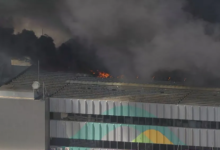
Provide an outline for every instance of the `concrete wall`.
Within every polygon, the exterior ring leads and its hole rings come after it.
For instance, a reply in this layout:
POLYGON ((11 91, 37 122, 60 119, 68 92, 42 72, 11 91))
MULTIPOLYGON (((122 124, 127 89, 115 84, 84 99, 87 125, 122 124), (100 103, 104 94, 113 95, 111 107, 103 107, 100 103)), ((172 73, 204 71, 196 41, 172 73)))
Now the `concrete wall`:
POLYGON ((17 100, 9 99, 0 99, 0 150, 45 150, 46 143, 45 142, 45 102, 43 101, 25 100, 21 100, 15 99, 17 100))

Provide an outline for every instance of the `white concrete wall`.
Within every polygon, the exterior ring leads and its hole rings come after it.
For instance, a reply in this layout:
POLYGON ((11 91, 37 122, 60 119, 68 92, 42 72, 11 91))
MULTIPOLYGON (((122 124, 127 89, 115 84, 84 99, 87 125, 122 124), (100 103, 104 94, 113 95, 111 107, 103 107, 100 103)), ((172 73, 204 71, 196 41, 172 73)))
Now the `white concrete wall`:
POLYGON ((45 103, 44 101, 24 100, 0 99, 0 150, 45 150, 45 103))

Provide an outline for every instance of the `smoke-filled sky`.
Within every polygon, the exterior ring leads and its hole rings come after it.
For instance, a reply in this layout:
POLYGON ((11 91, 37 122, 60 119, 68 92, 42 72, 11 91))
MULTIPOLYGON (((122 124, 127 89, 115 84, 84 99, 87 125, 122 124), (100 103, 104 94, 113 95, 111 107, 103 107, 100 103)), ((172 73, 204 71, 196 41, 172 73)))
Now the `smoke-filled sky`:
MULTIPOLYGON (((220 71, 218 67, 220 63, 220 30, 219 25, 220 19, 219 0, 137 0, 44 0, 0 0, 0 14, 3 18, 8 17, 12 19, 8 21, 2 21, 2 24, 7 27, 14 27, 16 33, 24 29, 33 30, 37 36, 41 35, 43 28, 43 33, 52 36, 57 47, 71 38, 77 37, 80 39, 84 39, 88 42, 82 44, 89 49, 91 45, 95 46, 97 51, 92 51, 93 55, 102 60, 103 65, 113 74, 122 74, 137 75, 141 77, 148 77, 154 72, 161 69, 172 70, 178 69, 193 72, 201 70, 220 77, 220 71)), ((92 61, 92 57, 88 57, 87 62, 92 61)))

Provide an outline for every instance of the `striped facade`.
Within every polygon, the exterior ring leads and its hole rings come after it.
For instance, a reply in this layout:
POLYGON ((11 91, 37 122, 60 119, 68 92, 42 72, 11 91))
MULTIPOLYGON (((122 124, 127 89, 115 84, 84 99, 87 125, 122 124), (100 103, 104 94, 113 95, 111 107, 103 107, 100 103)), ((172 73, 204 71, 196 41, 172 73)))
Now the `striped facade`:
MULTIPOLYGON (((133 143, 143 143, 156 144, 169 145, 184 146, 205 147, 220 148, 220 129, 215 129, 175 127, 150 125, 123 124, 117 123, 94 122, 84 121, 74 121, 52 120, 50 122, 50 137, 54 138, 99 141, 109 141, 133 143)), ((110 101, 94 100, 65 99, 50 98, 50 112, 62 113, 85 114, 93 114, 109 116, 123 116, 151 118, 181 119, 186 120, 220 122, 220 107, 196 106, 190 106, 166 104, 141 103, 131 102, 110 101)))

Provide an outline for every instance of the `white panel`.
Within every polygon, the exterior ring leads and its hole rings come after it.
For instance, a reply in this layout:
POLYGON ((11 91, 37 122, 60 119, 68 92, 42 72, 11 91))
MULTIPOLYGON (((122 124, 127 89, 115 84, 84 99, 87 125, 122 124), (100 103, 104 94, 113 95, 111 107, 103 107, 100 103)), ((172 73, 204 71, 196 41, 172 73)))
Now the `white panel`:
POLYGON ((66 107, 65 109, 66 104, 65 103, 66 101, 62 99, 60 99, 58 100, 59 106, 58 110, 59 109, 58 111, 61 112, 66 112, 66 107))
POLYGON ((150 113, 154 115, 155 116, 157 116, 157 104, 151 103, 149 107, 150 107, 150 113))
POLYGON ((214 147, 215 143, 214 137, 216 136, 214 135, 214 133, 215 135, 214 130, 208 130, 208 138, 207 136, 208 140, 208 145, 206 146, 210 147, 214 147))
POLYGON ((123 136, 122 141, 125 142, 129 142, 129 127, 127 126, 123 126, 122 130, 123 128, 122 134, 123 136))
POLYGON ((184 143, 186 143, 186 129, 184 128, 179 128, 179 139, 184 143))
POLYGON ((50 112, 58 112, 58 104, 59 106, 58 101, 57 99, 52 99, 54 98, 50 99, 50 112))
POLYGON ((132 141, 138 136, 135 129, 136 129, 135 126, 136 125, 131 125, 129 128, 129 139, 128 139, 130 143, 132 141))
POLYGON ((123 129, 125 127, 122 128, 121 124, 116 130, 116 141, 121 141, 125 138, 123 137, 122 136, 124 132, 123 129))
POLYGON ((179 143, 178 139, 175 137, 179 137, 179 133, 178 129, 180 128, 173 127, 172 130, 175 136, 172 136, 172 140, 177 142, 178 143, 179 143))
POLYGON ((201 139, 200 144, 201 142, 201 146, 206 147, 207 147, 207 129, 204 129, 200 130, 200 135, 201 139))
POLYGON ((73 100, 69 99, 64 100, 67 101, 65 103, 66 107, 65 105, 66 109, 66 113, 72 113, 72 109, 73 111, 72 106, 72 101, 73 100))
POLYGON ((157 104, 157 117, 160 118, 164 118, 164 105, 162 104, 157 104))
POLYGON ((207 121, 208 120, 207 115, 207 107, 206 106, 202 106, 201 108, 200 106, 201 118, 202 121, 207 121))
POLYGON ((179 105, 178 110, 179 108, 179 117, 177 118, 182 119, 186 119, 186 109, 184 105, 179 105))
POLYGON ((87 109, 87 114, 94 114, 94 101, 92 100, 87 100, 87 104, 86 102, 87 106, 86 107, 87 109))
POLYGON ((192 146, 193 144, 193 138, 192 140, 193 135, 193 131, 192 130, 194 129, 186 128, 186 145, 192 146))
MULTIPOLYGON (((108 110, 110 110, 114 108, 115 106, 114 101, 108 101, 108 110)), ((113 111, 109 111, 111 112, 107 115, 115 115, 115 112, 113 111)), ((96 107, 96 109, 97 109, 97 108, 96 107)))
POLYGON ((86 114, 86 100, 81 100, 80 103, 80 113, 82 114, 86 114))
POLYGON ((108 132, 109 130, 108 139, 110 141, 115 141, 115 136, 116 138, 115 131, 116 130, 112 130, 110 129, 114 129, 114 124, 108 124, 108 132))
POLYGON ((201 139, 200 134, 200 129, 193 129, 193 146, 200 146, 200 137, 201 139))
POLYGON ((178 118, 179 114, 178 116, 179 112, 178 109, 178 105, 171 105, 171 111, 172 119, 178 119, 178 118))
POLYGON ((122 105, 120 101, 116 101, 115 104, 116 109, 117 107, 116 111, 116 115, 121 116, 122 112, 122 108, 121 110, 122 106, 121 108, 122 105))
POLYGON ((126 106, 128 106, 129 106, 129 103, 128 102, 124 102, 123 100, 122 105, 123 106, 124 106, 126 107, 122 107, 124 108, 122 111, 122 116, 129 116, 129 108, 128 110, 126 106))
POLYGON ((215 107, 215 121, 216 121, 220 122, 220 107, 215 107))
POLYGON ((172 118, 171 111, 171 105, 169 104, 164 104, 164 111, 165 109, 164 114, 164 118, 172 119, 170 118, 172 118))
POLYGON ((56 138, 56 137, 57 133, 56 135, 57 130, 57 126, 56 122, 58 121, 55 121, 51 120, 50 123, 50 137, 52 137, 56 138))
POLYGON ((81 135, 77 134, 80 130, 80 122, 74 122, 76 121, 72 122, 72 127, 73 137, 76 133, 78 136, 74 138, 80 139, 79 138, 81 137, 79 136, 81 135))
POLYGON ((220 141, 219 143, 220 135, 220 130, 215 130, 215 147, 220 147, 220 141))
POLYGON ((66 137, 65 133, 66 135, 65 130, 66 132, 65 125, 65 121, 57 121, 57 137, 60 138, 64 138, 66 137))
POLYGON ((107 110, 107 101, 102 101, 100 102, 101 108, 101 113, 99 114, 101 114, 107 110))
POLYGON ((73 110, 72 109, 73 113, 80 113, 80 105, 79 100, 75 100, 75 98, 72 102, 72 106, 73 110))
POLYGON ((188 106, 187 104, 186 109, 186 119, 188 120, 192 120, 193 118, 193 107, 192 106, 188 106))
POLYGON ((101 115, 101 106, 100 101, 94 101, 95 109, 95 114, 99 115, 100 113, 101 115))
POLYGON ((214 107, 207 107, 208 113, 208 121, 215 121, 215 111, 214 107))
POLYGON ((193 106, 193 120, 200 120, 200 107, 198 106, 193 106))
POLYGON ((66 138, 71 138, 73 136, 72 127, 72 122, 68 121, 66 121, 66 133, 65 131, 66 135, 65 134, 66 138))

